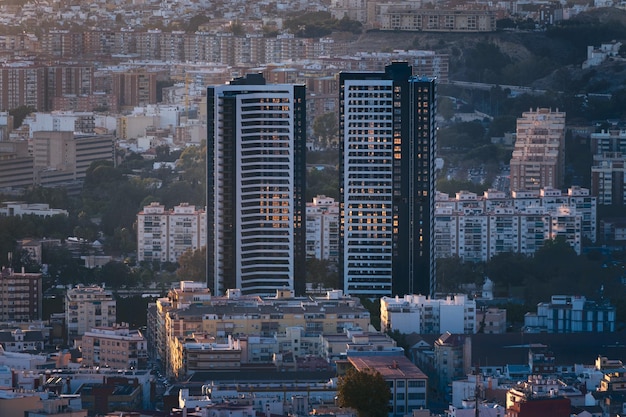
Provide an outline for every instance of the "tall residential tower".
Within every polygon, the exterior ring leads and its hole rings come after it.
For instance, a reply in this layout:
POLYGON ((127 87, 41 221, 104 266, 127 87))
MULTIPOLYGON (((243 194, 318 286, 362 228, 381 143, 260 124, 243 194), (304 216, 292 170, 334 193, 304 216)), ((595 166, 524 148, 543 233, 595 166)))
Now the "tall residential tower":
POLYGON ((523 190, 530 191, 538 191, 543 188, 551 188, 560 189, 563 183, 564 169, 564 142, 566 113, 545 108, 537 108, 535 112, 531 110, 523 113, 521 118, 517 119, 516 139, 515 146, 510 163, 510 184, 511 192, 523 190))
POLYGON ((207 257, 208 285, 216 295, 224 294, 228 289, 239 288, 244 294, 275 295, 277 289, 292 289, 299 293, 304 292, 305 236, 306 119, 305 85, 267 84, 262 76, 256 74, 236 79, 225 85, 209 87, 207 95, 208 110, 207 171, 207 257))
POLYGON ((389 64, 382 73, 340 73, 340 183, 342 198, 340 209, 341 227, 341 257, 340 266, 343 270, 345 292, 351 295, 380 296, 415 294, 432 295, 435 290, 435 273, 433 236, 434 184, 436 85, 435 79, 413 76, 411 66, 403 62, 389 64))

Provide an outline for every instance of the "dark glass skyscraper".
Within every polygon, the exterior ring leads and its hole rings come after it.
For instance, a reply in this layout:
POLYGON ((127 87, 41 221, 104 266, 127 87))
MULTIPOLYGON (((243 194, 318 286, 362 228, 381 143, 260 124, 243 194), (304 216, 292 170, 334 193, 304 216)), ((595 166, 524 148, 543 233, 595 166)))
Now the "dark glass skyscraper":
POLYGON ((349 294, 376 297, 384 295, 435 294, 435 267, 433 242, 435 175, 434 165, 436 141, 435 129, 436 95, 436 79, 413 76, 411 66, 401 62, 389 64, 382 73, 340 73, 340 183, 342 200, 340 209, 341 225, 341 267, 344 279, 344 291, 349 294))
POLYGON ((227 289, 240 288, 244 294, 275 295, 278 289, 291 289, 301 294, 304 290, 305 238, 306 116, 305 85, 267 84, 261 75, 249 75, 221 86, 209 87, 207 92, 208 114, 207 163, 207 281, 214 294, 224 294, 227 289))

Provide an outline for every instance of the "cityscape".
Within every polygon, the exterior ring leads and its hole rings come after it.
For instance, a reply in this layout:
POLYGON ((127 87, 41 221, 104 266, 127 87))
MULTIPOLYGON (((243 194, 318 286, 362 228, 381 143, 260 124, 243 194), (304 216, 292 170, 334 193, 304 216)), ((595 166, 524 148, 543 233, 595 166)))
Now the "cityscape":
POLYGON ((618 417, 626 414, 626 7, 612 0, 495 2, 374 0, 257 1, 221 0, 118 0, 87 3, 69 0, 2 0, 0 12, 0 417, 193 417, 618 417))

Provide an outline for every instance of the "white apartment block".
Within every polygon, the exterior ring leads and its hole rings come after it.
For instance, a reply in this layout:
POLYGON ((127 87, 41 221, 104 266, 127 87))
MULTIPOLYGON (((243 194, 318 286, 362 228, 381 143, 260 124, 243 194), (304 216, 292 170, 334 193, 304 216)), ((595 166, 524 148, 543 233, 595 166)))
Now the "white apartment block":
POLYGON ((177 262, 182 254, 189 249, 196 250, 206 245, 206 214, 204 210, 198 210, 184 202, 170 210, 166 210, 163 205, 153 202, 137 215, 137 240, 138 244, 137 257, 138 261, 177 262))
POLYGON ((576 252, 580 255, 583 236, 595 243, 597 233, 596 222, 597 214, 596 197, 591 197, 588 189, 573 187, 565 194, 558 190, 547 188, 537 191, 515 191, 509 199, 502 192, 487 190, 481 198, 473 192, 461 191, 453 198, 441 193, 437 194, 435 208, 435 251, 438 258, 457 256, 465 260, 474 261, 486 261, 499 253, 511 252, 531 255, 541 248, 546 240, 563 236, 576 252))
POLYGON ((524 331, 534 333, 540 332, 555 333, 600 332, 615 332, 616 308, 607 302, 599 303, 588 300, 583 296, 553 295, 550 302, 537 304, 537 313, 526 313, 524 319, 524 331))
POLYGON ((23 122, 29 126, 29 134, 32 139, 33 133, 42 131, 44 132, 59 131, 72 132, 78 134, 93 134, 95 126, 95 116, 93 112, 57 112, 47 113, 39 112, 27 117, 23 122))
POLYGON ((98 286, 90 286, 86 287, 80 285, 67 291, 65 299, 65 319, 67 328, 68 340, 70 342, 75 338, 83 335, 92 328, 106 326, 113 327, 116 322, 116 301, 113 296, 113 293, 98 286))
POLYGON ((62 209, 51 209, 48 204, 41 203, 33 204, 29 204, 22 202, 4 202, 0 208, 0 216, 13 216, 34 215, 40 217, 45 217, 59 215, 67 216, 69 211, 62 209))
POLYGON ((446 332, 454 334, 475 334, 478 328, 476 318, 476 302, 464 295, 448 296, 444 299, 434 299, 421 295, 406 295, 402 298, 385 296, 381 298, 381 331, 388 331, 397 330, 403 334, 418 333, 440 334, 446 332))
POLYGON ((315 258, 337 262, 339 250, 339 203, 332 198, 321 195, 314 197, 312 203, 307 203, 306 212, 306 253, 307 259, 315 258))
POLYGON ((306 203, 304 196, 306 173, 305 155, 306 149, 306 86, 293 84, 270 84, 261 74, 248 74, 242 78, 237 78, 224 85, 207 87, 208 140, 207 149, 208 200, 207 205, 207 268, 211 281, 209 285, 215 295, 223 294, 230 288, 238 288, 245 294, 270 295, 283 288, 304 292, 305 286, 304 272, 306 235, 305 220, 306 203))

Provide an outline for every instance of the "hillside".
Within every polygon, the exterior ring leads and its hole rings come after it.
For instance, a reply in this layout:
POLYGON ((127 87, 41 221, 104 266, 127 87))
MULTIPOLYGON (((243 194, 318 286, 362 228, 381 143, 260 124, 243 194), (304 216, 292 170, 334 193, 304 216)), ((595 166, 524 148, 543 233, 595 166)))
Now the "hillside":
POLYGON ((350 40, 350 52, 365 51, 390 51, 394 49, 413 49, 432 50, 450 55, 450 79, 507 84, 529 85, 538 88, 581 88, 586 91, 590 88, 611 91, 623 86, 626 76, 626 64, 616 59, 592 70, 581 71, 581 64, 586 58, 586 47, 616 40, 626 44, 626 11, 612 8, 603 8, 581 14, 557 27, 544 31, 501 31, 493 33, 443 33, 370 31, 359 36, 341 35, 342 40, 350 40))

